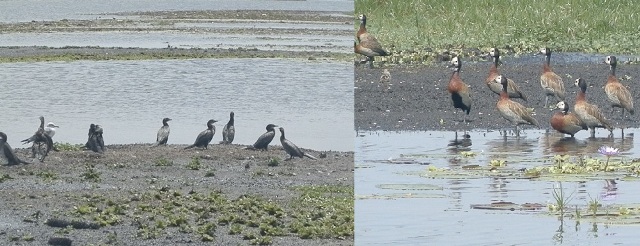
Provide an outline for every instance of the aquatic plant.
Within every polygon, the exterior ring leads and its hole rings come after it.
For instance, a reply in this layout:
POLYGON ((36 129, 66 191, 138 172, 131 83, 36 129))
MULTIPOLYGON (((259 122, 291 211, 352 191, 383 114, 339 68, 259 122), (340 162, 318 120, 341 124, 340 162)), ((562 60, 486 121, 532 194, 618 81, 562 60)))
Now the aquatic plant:
POLYGON ((594 198, 589 195, 590 200, 588 203, 588 207, 587 211, 590 211, 594 217, 597 215, 598 210, 602 205, 599 200, 597 196, 594 198))
POLYGON ((572 200, 573 193, 566 195, 562 186, 562 182, 558 182, 558 187, 553 186, 553 190, 552 194, 555 201, 555 205, 554 203, 552 208, 550 205, 550 210, 555 210, 557 209, 560 213, 560 217, 563 217, 565 213, 565 207, 566 209, 568 203, 572 200))
POLYGON ((607 168, 609 163, 610 157, 615 155, 619 154, 619 149, 608 146, 603 146, 598 149, 598 151, 599 153, 606 156, 607 158, 604 169, 605 173, 607 170, 607 168))

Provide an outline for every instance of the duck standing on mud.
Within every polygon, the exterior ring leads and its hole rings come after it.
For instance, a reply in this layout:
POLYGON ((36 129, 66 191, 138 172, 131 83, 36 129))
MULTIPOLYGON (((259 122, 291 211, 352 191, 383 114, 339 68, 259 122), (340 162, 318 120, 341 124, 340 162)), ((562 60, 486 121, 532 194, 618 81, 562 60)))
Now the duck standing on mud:
POLYGON ((263 133, 258 139, 252 146, 246 148, 246 149, 263 150, 267 150, 268 146, 273 139, 275 135, 275 127, 279 127, 277 125, 273 124, 268 124, 266 127, 267 132, 263 133))
POLYGON ((13 150, 7 141, 7 136, 4 132, 0 132, 0 151, 4 157, 5 158, 7 159, 8 165, 26 164, 30 164, 31 163, 22 160, 17 157, 13 151, 13 150))
POLYGON ((287 160, 290 160, 294 158, 294 157, 298 157, 302 158, 306 156, 307 157, 314 160, 317 160, 317 158, 309 154, 305 153, 292 142, 285 138, 285 132, 283 127, 280 127, 279 130, 281 132, 280 141, 286 153, 290 156, 287 160))
POLYGON ((185 149, 188 149, 196 147, 207 149, 207 148, 209 144, 212 140, 216 130, 214 125, 213 124, 218 121, 211 119, 207 122, 207 129, 201 132, 197 137, 195 141, 192 145, 185 147, 185 149))

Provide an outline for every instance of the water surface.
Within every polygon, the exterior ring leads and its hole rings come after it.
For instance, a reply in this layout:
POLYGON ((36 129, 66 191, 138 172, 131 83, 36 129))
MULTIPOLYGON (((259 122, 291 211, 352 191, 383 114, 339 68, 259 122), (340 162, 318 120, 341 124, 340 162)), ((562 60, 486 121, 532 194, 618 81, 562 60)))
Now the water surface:
POLYGON ((288 138, 300 147, 321 150, 353 150, 353 66, 347 62, 313 61, 298 59, 192 59, 188 60, 96 61, 19 63, 0 64, 0 80, 4 86, 0 93, 1 114, 0 129, 9 135, 9 143, 14 147, 20 147, 19 141, 32 135, 38 127, 40 115, 61 126, 53 140, 59 142, 82 143, 86 141, 89 124, 96 123, 105 127, 105 144, 128 143, 149 143, 155 141, 155 135, 164 117, 172 118, 169 144, 192 144, 199 132, 206 129, 207 120, 216 119, 217 132, 213 142, 221 141, 221 128, 228 120, 230 110, 235 112, 236 137, 234 143, 251 144, 264 132, 267 124, 274 123, 285 127, 288 138))
MULTIPOLYGON (((621 158, 628 160, 640 157, 639 146, 635 145, 634 136, 639 129, 626 129, 623 136, 617 129, 613 139, 606 137, 606 130, 598 131, 595 139, 589 139, 587 132, 579 132, 574 140, 564 139, 556 134, 548 134, 543 131, 527 130, 525 136, 518 139, 512 136, 502 137, 499 132, 471 132, 471 145, 453 145, 454 133, 433 131, 417 132, 360 132, 356 138, 355 173, 355 235, 356 245, 596 245, 636 244, 637 226, 593 224, 584 218, 578 226, 574 220, 568 220, 562 225, 556 216, 547 215, 543 212, 478 210, 469 208, 473 204, 486 204, 501 201, 519 203, 553 203, 552 189, 558 182, 501 178, 431 178, 421 177, 416 173, 423 173, 431 165, 441 168, 460 169, 462 165, 477 164, 485 166, 492 160, 507 160, 510 167, 525 168, 540 164, 546 159, 550 160, 555 154, 584 155, 602 158, 595 149, 603 145, 611 145, 622 150, 621 158), (426 190, 399 190, 379 188, 381 184, 406 184, 433 185, 442 189, 426 190), (413 164, 391 164, 386 160, 404 157, 417 162, 413 164), (478 155, 472 158, 461 158, 460 151, 472 151, 478 155), (403 196, 412 198, 370 199, 372 195, 387 197, 403 196)), ((585 182, 562 182, 566 192, 574 192, 574 199, 569 203, 584 207, 593 198, 598 198, 604 205, 640 203, 640 182, 618 180, 614 191, 603 178, 585 182)))

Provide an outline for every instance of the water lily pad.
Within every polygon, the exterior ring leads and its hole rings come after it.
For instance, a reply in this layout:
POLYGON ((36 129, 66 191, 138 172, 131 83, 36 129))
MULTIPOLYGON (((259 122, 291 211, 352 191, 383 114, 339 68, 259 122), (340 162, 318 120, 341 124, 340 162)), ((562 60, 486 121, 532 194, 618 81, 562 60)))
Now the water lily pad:
POLYGON ((404 190, 441 190, 444 188, 443 187, 435 185, 427 184, 379 184, 375 187, 382 189, 404 190))
POLYGON ((476 209, 497 210, 505 210, 514 211, 519 210, 517 211, 524 210, 539 210, 545 207, 545 205, 537 203, 530 203, 518 204, 511 202, 493 202, 495 203, 487 204, 474 204, 470 205, 472 209, 476 209))

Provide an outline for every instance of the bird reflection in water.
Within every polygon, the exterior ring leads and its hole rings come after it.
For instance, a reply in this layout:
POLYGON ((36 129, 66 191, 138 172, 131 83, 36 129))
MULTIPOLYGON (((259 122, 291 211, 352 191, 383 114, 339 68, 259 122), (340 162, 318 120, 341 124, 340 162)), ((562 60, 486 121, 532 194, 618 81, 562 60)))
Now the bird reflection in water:
POLYGON ((611 179, 605 179, 605 185, 603 188, 603 190, 600 195, 601 200, 606 201, 612 201, 616 199, 617 195, 617 184, 615 180, 611 179))
POLYGON ((465 132, 460 140, 458 137, 458 134, 456 130, 455 134, 455 138, 449 142, 448 147, 454 147, 449 149, 453 152, 465 151, 469 151, 472 144, 472 142, 469 134, 465 132))

